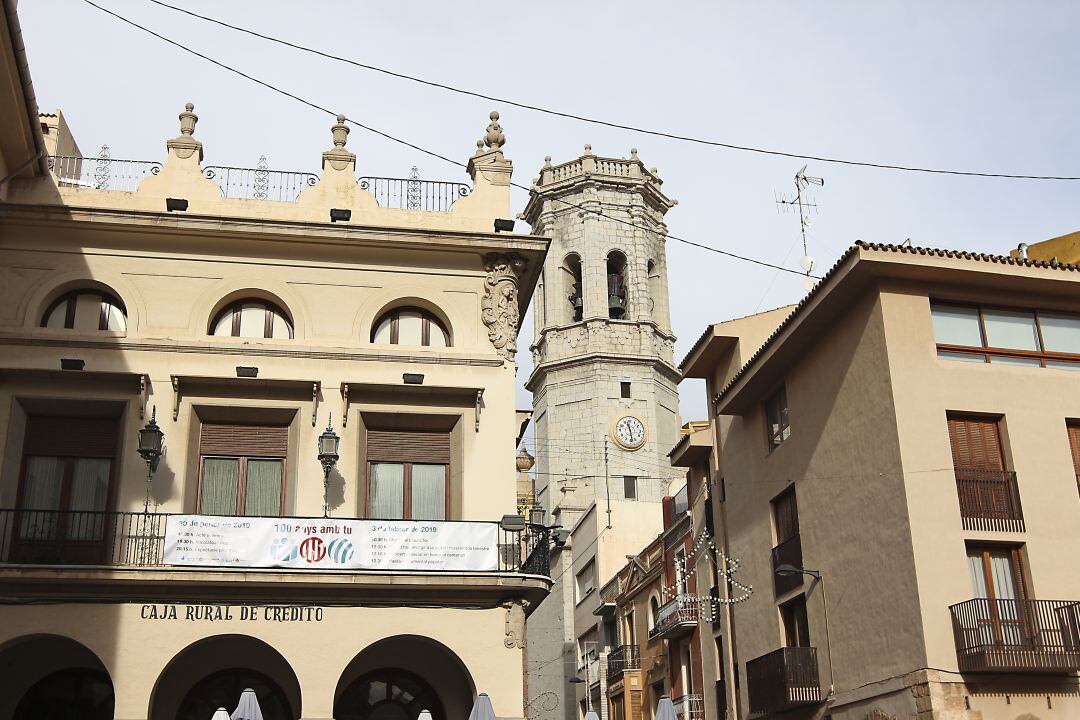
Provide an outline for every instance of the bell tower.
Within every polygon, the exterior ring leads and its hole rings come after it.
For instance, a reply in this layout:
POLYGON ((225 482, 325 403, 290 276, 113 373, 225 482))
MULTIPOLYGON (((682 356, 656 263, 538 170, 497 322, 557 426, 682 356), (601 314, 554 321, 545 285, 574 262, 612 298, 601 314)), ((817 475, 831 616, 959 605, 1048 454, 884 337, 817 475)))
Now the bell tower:
POLYGON ((547 157, 523 215, 535 234, 550 236, 551 243, 534 299, 533 371, 525 386, 533 393, 537 499, 554 522, 571 531, 569 542, 552 556, 550 596, 531 614, 528 625, 530 657, 563 659, 530 669, 529 694, 540 698, 555 695, 564 699, 554 710, 537 712, 538 720, 577 720, 579 707, 592 706, 606 720, 606 653, 623 642, 617 622, 604 608, 614 607, 604 587, 630 556, 637 553, 662 530, 661 500, 670 490, 670 481, 684 473, 671 467, 666 454, 678 440, 678 372, 674 365, 668 301, 664 215, 676 203, 663 194, 656 170, 646 168, 632 149, 629 158, 598 157, 587 144, 583 156, 555 166, 547 157), (594 666, 588 690, 570 683, 575 668, 594 666))

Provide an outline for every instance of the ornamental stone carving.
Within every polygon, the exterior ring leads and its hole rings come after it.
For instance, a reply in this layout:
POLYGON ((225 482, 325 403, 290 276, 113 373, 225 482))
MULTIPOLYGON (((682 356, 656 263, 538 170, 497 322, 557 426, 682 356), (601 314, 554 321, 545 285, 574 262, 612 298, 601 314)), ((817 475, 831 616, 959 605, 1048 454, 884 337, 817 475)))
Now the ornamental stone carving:
POLYGON ((529 603, 525 600, 517 599, 509 602, 503 603, 502 607, 506 610, 505 623, 505 633, 504 646, 509 649, 521 649, 525 647, 525 611, 529 603))
POLYGON ((898 720, 893 716, 889 715, 878 707, 866 715, 866 720, 898 720))
POLYGON ((520 320, 520 312, 518 298, 518 282, 528 263, 519 253, 489 253, 484 258, 484 264, 487 275, 485 282, 485 293, 481 303, 481 318, 488 330, 488 338, 498 353, 508 360, 514 360, 517 349, 516 338, 520 320))
POLYGON ((197 152, 199 156, 199 161, 203 160, 202 143, 194 139, 193 134, 198 117, 193 111, 195 106, 189 102, 185 104, 185 110, 179 114, 181 134, 172 140, 167 141, 167 148, 175 152, 178 158, 186 160, 197 152))

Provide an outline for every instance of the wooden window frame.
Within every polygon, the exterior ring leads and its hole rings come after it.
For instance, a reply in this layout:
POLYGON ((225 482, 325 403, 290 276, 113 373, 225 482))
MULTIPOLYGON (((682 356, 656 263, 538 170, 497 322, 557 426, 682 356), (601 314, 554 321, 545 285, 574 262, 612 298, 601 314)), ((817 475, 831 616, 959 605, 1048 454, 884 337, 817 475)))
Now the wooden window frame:
POLYGON ((285 506, 287 482, 287 457, 264 455, 249 455, 235 454, 231 455, 211 454, 200 454, 198 478, 196 492, 196 514, 202 514, 202 502, 201 491, 204 478, 204 464, 206 459, 235 459, 239 461, 237 484, 237 499, 235 511, 232 516, 241 517, 285 517, 285 506), (246 503, 247 464, 249 460, 259 460, 282 461, 282 475, 281 490, 279 502, 279 514, 275 516, 249 516, 243 511, 246 503))
POLYGON ((777 448, 790 437, 791 431, 790 413, 788 400, 786 392, 786 385, 782 385, 768 396, 763 406, 765 431, 768 449, 770 453, 777 448), (770 426, 769 415, 770 409, 774 405, 779 428, 774 434, 770 426), (787 421, 784 420, 785 410, 787 414, 787 421), (785 430, 788 435, 785 437, 785 430))
POLYGON ((784 647, 811 647, 809 620, 809 614, 805 594, 800 594, 780 604, 777 608, 780 618, 784 647), (792 645, 792 635, 796 636, 792 645))
POLYGON ((77 299, 81 295, 93 295, 98 297, 100 303, 99 312, 98 331, 107 331, 109 315, 107 308, 110 304, 118 308, 124 316, 126 325, 128 314, 125 306, 116 295, 101 290, 82 288, 65 293, 49 304, 41 319, 39 326, 45 328, 50 316, 62 303, 66 303, 64 329, 74 329, 77 299))
POLYGON ((449 331, 441 320, 433 313, 423 308, 415 306, 401 306, 380 315, 373 326, 370 342, 375 343, 375 336, 379 329, 388 319, 391 323, 389 344, 399 345, 399 328, 400 316, 402 312, 416 312, 421 316, 422 324, 421 342, 420 347, 430 347, 431 334, 433 326, 442 332, 446 348, 453 347, 449 331))
POLYGON ((450 519, 451 496, 450 477, 450 463, 430 462, 406 462, 394 460, 376 460, 367 462, 367 473, 365 489, 366 504, 365 517, 372 519, 420 521, 439 522, 435 520, 418 519, 412 517, 412 465, 436 465, 444 467, 444 501, 443 522, 450 519), (377 518, 373 516, 371 504, 372 498, 372 476, 371 467, 375 464, 390 464, 403 466, 403 496, 402 512, 403 518, 377 518))
POLYGON ((1072 456, 1077 483, 1077 489, 1080 494, 1080 420, 1071 419, 1066 421, 1066 429, 1070 447, 1070 451, 1072 456))
POLYGON ((1080 319, 1080 314, 1063 311, 1046 310, 952 301, 930 299, 932 317, 934 305, 971 308, 976 309, 978 314, 979 329, 983 346, 973 346, 937 343, 935 336, 935 346, 939 356, 941 352, 969 355, 973 357, 981 357, 984 364, 994 364, 990 356, 994 355, 1022 359, 1037 360, 1041 368, 1047 368, 1047 362, 1063 362, 1080 364, 1080 354, 1067 353, 1045 350, 1041 313, 1071 315, 1080 319), (994 310, 1031 313, 1034 317, 1038 342, 1040 349, 1035 351, 1005 348, 986 345, 987 335, 984 318, 984 310, 994 310))
POLYGON ((1027 580, 1029 576, 1023 555, 1024 544, 999 544, 974 542, 966 544, 966 552, 969 556, 974 551, 981 554, 990 617, 983 620, 991 624, 996 644, 1004 643, 1005 634, 1003 629, 1007 622, 1016 625, 1022 637, 1030 637, 1031 630, 1024 604, 1030 595, 1027 580), (1013 619, 1003 620, 1000 615, 993 583, 993 574, 990 562, 990 552, 1009 551, 1011 557, 1010 568, 1016 593, 1017 617, 1013 619))
POLYGON ((287 338, 273 338, 274 313, 278 314, 284 321, 288 329, 288 339, 292 341, 295 337, 295 327, 289 314, 285 312, 283 308, 270 301, 257 298, 245 298, 230 303, 220 310, 214 317, 209 328, 212 335, 226 314, 232 312, 230 334, 226 337, 240 337, 241 323, 241 315, 239 311, 244 304, 259 305, 264 308, 264 318, 263 339, 282 340, 287 338))

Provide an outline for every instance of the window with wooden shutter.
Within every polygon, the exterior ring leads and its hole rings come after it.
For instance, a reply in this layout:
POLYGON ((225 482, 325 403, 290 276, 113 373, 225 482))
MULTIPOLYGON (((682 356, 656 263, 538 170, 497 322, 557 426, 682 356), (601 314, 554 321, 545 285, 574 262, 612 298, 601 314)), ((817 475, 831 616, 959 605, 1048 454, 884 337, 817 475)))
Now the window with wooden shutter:
POLYGON ((773 502, 774 516, 777 540, 777 545, 780 545, 799 534, 798 511, 794 487, 778 497, 773 502))
POLYGON ((1025 530, 1015 472, 1004 469, 1004 459, 998 419, 949 413, 947 419, 954 470, 964 528, 969 530, 1008 531, 1019 532, 1025 530))
POLYGON ((215 423, 203 423, 200 435, 200 477, 198 495, 198 513, 210 515, 277 516, 282 514, 285 489, 285 466, 288 448, 288 426, 215 423))
POLYGON ((446 432, 369 430, 367 440, 368 480, 368 517, 386 519, 447 520, 449 501, 449 470, 451 455, 450 434, 446 432))
POLYGON ((1069 439, 1077 482, 1078 492, 1080 492, 1080 422, 1070 422, 1067 427, 1069 439))

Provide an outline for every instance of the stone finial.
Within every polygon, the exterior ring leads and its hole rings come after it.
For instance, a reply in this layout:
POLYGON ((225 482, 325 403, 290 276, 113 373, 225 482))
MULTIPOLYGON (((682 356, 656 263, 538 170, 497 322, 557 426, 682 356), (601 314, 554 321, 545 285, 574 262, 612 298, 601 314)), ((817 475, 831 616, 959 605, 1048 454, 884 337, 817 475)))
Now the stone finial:
POLYGON ((193 103, 189 102, 185 104, 185 111, 179 114, 181 136, 192 136, 194 131, 195 126, 198 120, 198 116, 193 112, 194 108, 193 103))
POLYGON ((544 168, 547 169, 552 167, 552 161, 551 156, 545 156, 544 161, 544 168))
POLYGON ((484 138, 484 144, 493 150, 499 151, 506 143, 506 139, 501 126, 498 121, 500 116, 497 111, 492 111, 489 116, 491 122, 488 124, 484 138))
POLYGON ((535 465, 535 459, 527 450, 524 446, 522 446, 516 458, 516 466, 519 472, 527 472, 535 465))
POLYGON ((475 155, 481 155, 484 151, 484 139, 483 138, 476 140, 476 150, 475 155))
POLYGON ((338 121, 331 127, 334 147, 339 148, 344 148, 346 144, 348 134, 350 133, 350 128, 345 123, 346 117, 342 114, 338 114, 336 120, 338 121))
POLYGON ((591 144, 585 144, 584 147, 584 154, 587 155, 592 155, 592 148, 591 144))
POLYGON ((630 149, 631 157, 630 157, 631 161, 639 161, 638 154, 638 150, 635 146, 630 149))

